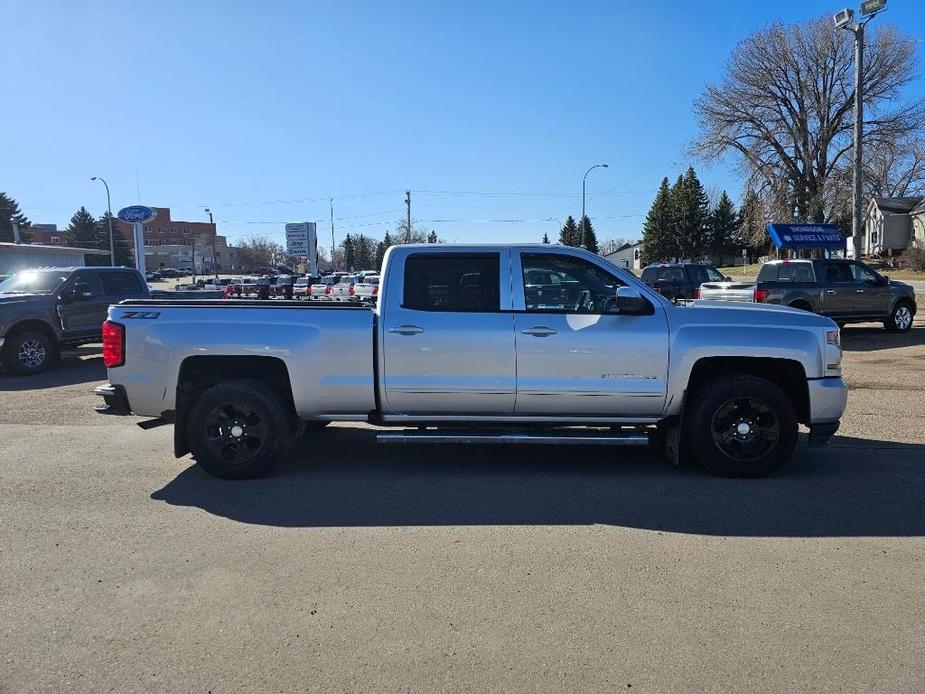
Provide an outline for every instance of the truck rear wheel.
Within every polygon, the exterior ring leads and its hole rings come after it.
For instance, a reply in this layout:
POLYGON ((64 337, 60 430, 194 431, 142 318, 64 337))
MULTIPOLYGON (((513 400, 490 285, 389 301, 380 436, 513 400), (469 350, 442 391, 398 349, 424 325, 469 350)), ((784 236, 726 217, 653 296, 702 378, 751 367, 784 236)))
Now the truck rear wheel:
POLYGON ((796 445, 798 432, 795 406, 781 389, 767 380, 744 374, 735 374, 717 378, 702 384, 694 394, 686 416, 686 436, 696 459, 707 470, 715 474, 734 477, 757 477, 771 473, 788 461, 796 445))
POLYGON ((191 450, 197 462, 211 474, 224 479, 246 479, 262 475, 285 453, 293 439, 294 417, 290 407, 276 390, 259 380, 241 379, 218 384, 208 389, 200 396, 191 409, 187 425, 187 435, 191 450))

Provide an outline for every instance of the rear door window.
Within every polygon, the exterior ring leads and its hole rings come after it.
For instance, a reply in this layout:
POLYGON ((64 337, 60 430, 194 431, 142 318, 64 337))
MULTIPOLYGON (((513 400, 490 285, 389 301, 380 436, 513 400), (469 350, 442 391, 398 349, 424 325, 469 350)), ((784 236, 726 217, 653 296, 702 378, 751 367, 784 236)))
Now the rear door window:
POLYGON ((500 257, 498 253, 458 255, 442 253, 410 255, 405 263, 403 307, 408 309, 449 312, 496 312, 500 310, 500 257))
POLYGON ((853 283, 855 280, 851 269, 847 263, 828 262, 823 265, 825 280, 828 283, 838 284, 845 283, 853 283))
POLYGON ((100 278, 101 273, 91 272, 84 272, 77 275, 75 279, 75 285, 79 283, 88 286, 94 297, 103 295, 106 293, 102 282, 100 278))
POLYGON ((139 279, 135 273, 131 272, 107 272, 102 274, 102 281, 107 295, 119 295, 136 294, 142 291, 139 279))

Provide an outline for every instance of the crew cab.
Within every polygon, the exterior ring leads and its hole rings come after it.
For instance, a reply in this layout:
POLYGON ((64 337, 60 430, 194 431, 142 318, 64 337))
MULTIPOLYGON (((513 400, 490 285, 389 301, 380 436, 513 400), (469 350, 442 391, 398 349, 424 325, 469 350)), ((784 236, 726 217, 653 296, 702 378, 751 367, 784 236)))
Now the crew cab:
POLYGON ((141 273, 134 269, 106 267, 80 267, 76 268, 50 268, 20 271, 0 284, 0 357, 8 370, 19 375, 35 374, 47 369, 61 349, 101 340, 101 324, 105 319, 109 305, 128 299, 150 298, 149 289, 141 273))
POLYGON ((777 260, 766 263, 759 272, 754 292, 757 301, 772 304, 780 304, 827 316, 841 325, 857 322, 881 321, 887 331, 894 332, 906 332, 911 328, 917 308, 913 287, 881 275, 861 261, 842 259, 815 259, 811 260, 777 260))
POLYGON ((698 297, 698 289, 702 283, 724 281, 728 279, 711 265, 700 263, 662 263, 647 266, 642 270, 641 280, 669 299, 675 301, 690 300, 698 297))
POLYGON ((624 270, 583 249, 548 245, 516 246, 392 245, 383 262, 379 300, 375 307, 247 301, 127 301, 111 307, 104 328, 104 356, 110 382, 97 388, 101 413, 152 417, 142 428, 173 423, 175 456, 192 452, 200 465, 220 478, 244 478, 261 474, 283 455, 294 436, 318 430, 331 421, 363 421, 379 426, 378 440, 385 443, 565 443, 587 445, 642 445, 660 441, 673 462, 689 457, 717 474, 753 477, 771 472, 788 460, 797 443, 797 424, 809 426, 809 445, 823 445, 836 431, 846 403, 838 328, 830 319, 780 306, 755 307, 706 301, 702 306, 676 305, 624 270))

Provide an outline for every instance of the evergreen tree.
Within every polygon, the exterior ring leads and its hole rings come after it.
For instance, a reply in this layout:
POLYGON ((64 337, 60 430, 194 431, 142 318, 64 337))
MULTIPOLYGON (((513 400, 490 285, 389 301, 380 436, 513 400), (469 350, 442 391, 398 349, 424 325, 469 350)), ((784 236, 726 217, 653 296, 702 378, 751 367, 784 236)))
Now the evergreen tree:
POLYGON ((542 241, 543 244, 550 244, 550 240, 549 239, 548 234, 544 233, 542 241))
POLYGON ((599 253, 599 247, 594 229, 589 218, 584 216, 581 225, 579 226, 578 243, 581 246, 582 238, 581 228, 584 227, 584 247, 588 250, 594 253, 599 253))
POLYGON ((378 244, 374 239, 367 237, 362 234, 351 236, 355 269, 360 270, 368 270, 375 267, 378 244))
POLYGON ((21 242, 28 243, 31 239, 31 235, 29 231, 30 222, 22 213, 16 200, 4 193, 0 191, 0 242, 11 242, 15 241, 13 233, 12 221, 15 220, 19 228, 21 242))
POLYGON ((381 271, 382 266, 385 253, 390 246, 394 244, 391 236, 387 231, 383 240, 377 246, 375 258, 375 266, 378 271, 381 271))
POLYGON ((578 246, 580 243, 580 236, 577 225, 573 217, 569 214, 560 232, 559 243, 560 245, 571 246, 578 246))
POLYGON ((668 178, 664 177, 643 226, 643 245, 641 260, 644 265, 667 260, 676 255, 676 246, 674 242, 672 207, 672 190, 669 186, 668 178))
POLYGON ((351 271, 357 269, 356 264, 356 257, 354 245, 354 241, 348 232, 341 245, 343 252, 343 260, 344 270, 351 271))
POLYGON ((435 244, 438 243, 438 237, 435 231, 431 231, 428 235, 427 239, 427 243, 435 244))
POLYGON ((97 250, 99 243, 96 220, 83 205, 79 210, 72 215, 70 222, 65 231, 65 236, 66 244, 73 247, 92 248, 97 250))
POLYGON ((693 168, 689 167, 683 176, 679 176, 671 192, 673 215, 674 243, 677 250, 677 256, 681 258, 697 259, 705 252, 707 224, 709 213, 709 200, 693 168))
MULTIPOLYGON (((115 266, 133 267, 133 257, 131 251, 131 247, 125 237, 117 220, 113 214, 112 221, 113 242, 115 253, 115 266)), ((110 214, 107 210, 97 221, 98 248, 102 250, 109 251, 109 218, 110 214)))
POLYGON ((706 247, 707 252, 716 255, 720 255, 731 250, 734 244, 735 236, 739 226, 739 220, 738 215, 732 202, 724 190, 717 204, 710 214, 708 222, 708 237, 706 247))

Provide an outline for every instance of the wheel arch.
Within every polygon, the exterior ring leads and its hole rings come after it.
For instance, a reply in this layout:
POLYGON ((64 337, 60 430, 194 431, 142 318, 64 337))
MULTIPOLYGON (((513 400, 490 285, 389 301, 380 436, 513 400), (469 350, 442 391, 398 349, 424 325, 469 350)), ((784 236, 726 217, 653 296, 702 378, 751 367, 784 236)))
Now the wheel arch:
POLYGON ((7 331, 6 336, 9 339, 25 331, 35 331, 40 332, 47 336, 52 342, 53 346, 57 349, 58 345, 58 338, 53 327, 44 320, 32 318, 28 318, 19 320, 13 323, 7 331))
POLYGON ((688 399, 704 384, 717 377, 735 374, 745 374, 764 379, 778 386, 793 401, 799 423, 808 423, 810 419, 810 404, 806 373, 803 364, 795 360, 767 357, 705 357, 700 359, 693 365, 684 398, 688 399))
POLYGON ((230 379, 251 379, 269 384, 281 395, 294 414, 295 408, 289 372, 285 363, 281 358, 265 356, 238 356, 209 355, 187 357, 181 362, 176 389, 175 410, 172 417, 174 422, 174 455, 178 458, 190 452, 186 434, 185 418, 200 395, 212 386, 230 379))

